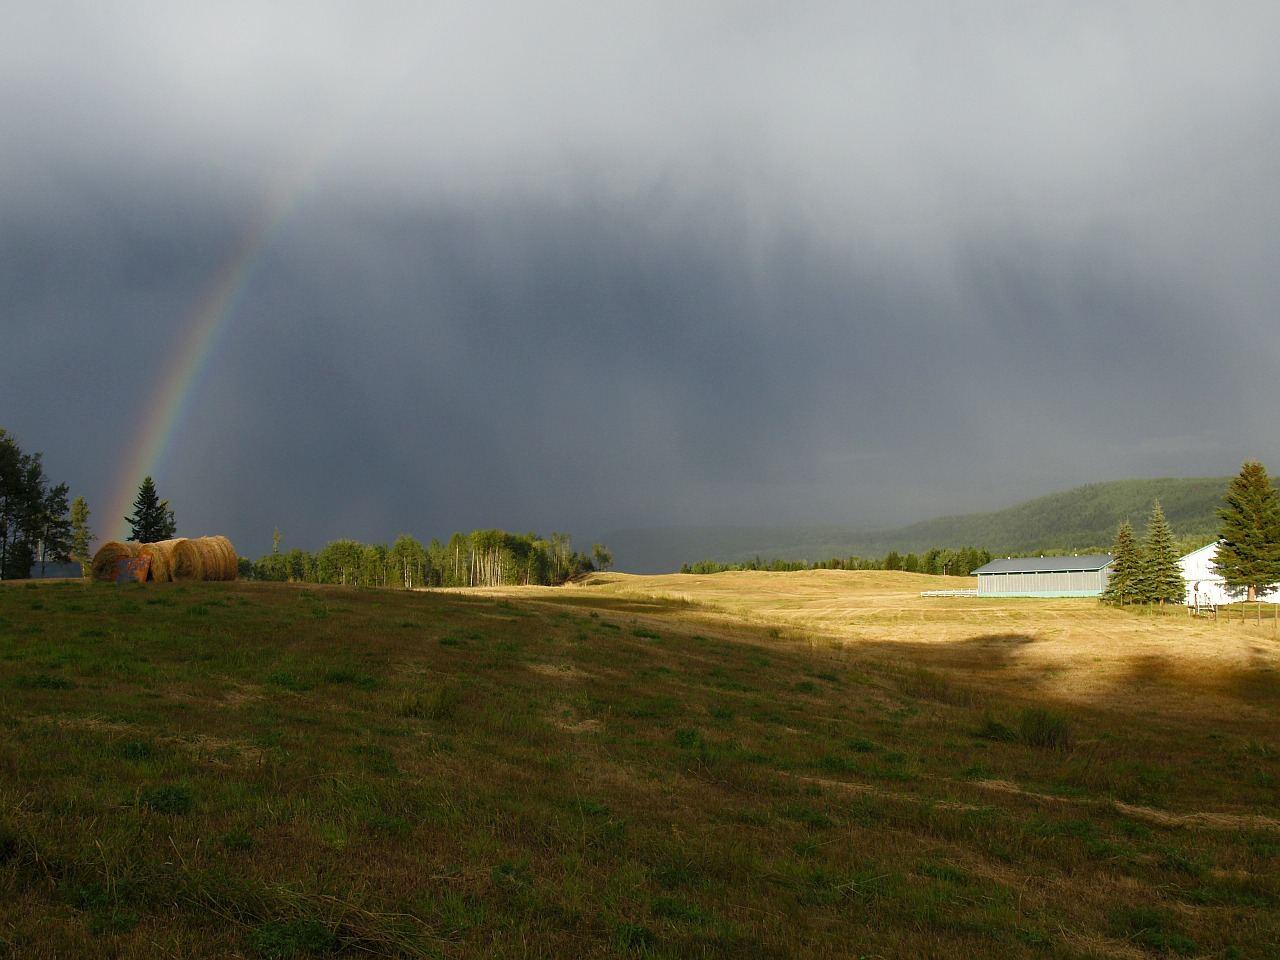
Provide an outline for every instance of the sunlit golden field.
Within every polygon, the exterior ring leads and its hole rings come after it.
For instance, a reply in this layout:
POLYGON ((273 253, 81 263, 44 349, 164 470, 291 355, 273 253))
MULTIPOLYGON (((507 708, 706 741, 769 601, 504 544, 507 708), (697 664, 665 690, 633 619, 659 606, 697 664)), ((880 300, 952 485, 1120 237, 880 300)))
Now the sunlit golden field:
MULTIPOLYGON (((977 688, 1128 712, 1140 710, 1183 720, 1209 719, 1218 725, 1240 719, 1245 729, 1280 717, 1280 633, 1276 607, 1249 608, 1223 611, 1218 619, 1189 616, 1183 607, 1122 612, 1089 598, 1011 599, 920 597, 921 591, 974 588, 974 578, 937 577, 898 572, 818 570, 790 573, 744 571, 707 575, 636 576, 598 573, 584 585, 572 587, 584 603, 639 599, 677 602, 683 618, 712 624, 731 633, 744 623, 765 628, 765 639, 783 638, 852 658, 932 666, 977 688)), ((548 590, 545 596, 561 599, 566 591, 548 590)))
POLYGON ((567 587, 413 592, 251 583, 111 585, 68 582, 0 586, 0 957, 969 957, 1277 957, 1280 930, 1280 643, 1274 625, 1113 610, 1091 601, 920 598, 919 590, 973 584, 900 573, 819 571, 650 577, 604 574, 567 587))

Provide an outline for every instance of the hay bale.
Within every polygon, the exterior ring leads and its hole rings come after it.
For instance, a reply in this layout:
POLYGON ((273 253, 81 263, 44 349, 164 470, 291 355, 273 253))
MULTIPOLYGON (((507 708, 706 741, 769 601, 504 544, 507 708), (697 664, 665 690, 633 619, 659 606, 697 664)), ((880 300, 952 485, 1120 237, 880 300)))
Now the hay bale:
POLYGON ((205 571, 204 558, 205 554, 198 539, 184 539, 174 546, 172 554, 171 576, 174 581, 180 581, 203 580, 205 571))
POLYGON ((181 542, 182 538, 174 539, 141 545, 137 556, 151 558, 148 579, 159 582, 168 582, 173 579, 172 570, 176 545, 181 542))
POLYGON ((238 575, 238 558, 234 547, 226 537, 219 536, 209 538, 219 549, 223 555, 222 580, 236 580, 238 575))
POLYGON ((132 542, 106 541, 94 554, 91 564, 91 575, 93 580, 101 582, 114 582, 116 573, 117 561, 123 557, 133 558, 139 555, 140 545, 132 542))
POLYGON ((205 537, 180 540, 174 545, 171 572, 172 578, 176 581, 199 580, 235 580, 237 572, 236 557, 234 549, 225 537, 205 537))

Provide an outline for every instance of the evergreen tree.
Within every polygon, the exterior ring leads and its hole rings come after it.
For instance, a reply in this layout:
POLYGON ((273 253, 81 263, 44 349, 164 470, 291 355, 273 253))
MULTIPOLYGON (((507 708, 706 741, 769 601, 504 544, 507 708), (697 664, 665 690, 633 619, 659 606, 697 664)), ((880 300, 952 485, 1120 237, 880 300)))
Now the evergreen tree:
POLYGON ((70 513, 71 535, 71 547, 74 558, 80 562, 83 576, 89 576, 92 557, 90 547, 94 537, 88 525, 90 511, 83 497, 77 497, 71 504, 70 513))
POLYGON ((40 509, 37 520, 37 533, 39 541, 39 568, 42 576, 49 561, 62 562, 70 560, 72 547, 72 531, 67 500, 68 486, 63 482, 47 489, 40 501, 40 509))
POLYGON ((1163 512, 1160 502, 1156 500, 1149 520, 1147 536, 1144 545, 1138 588, 1139 599, 1149 603, 1180 602, 1186 597, 1186 586, 1178 563, 1179 557, 1176 540, 1163 512))
POLYGON ((28 577, 36 555, 47 484, 39 453, 25 454, 7 432, 0 428, 0 579, 22 579, 28 577))
POLYGON ((152 477, 147 476, 141 485, 134 506, 134 516, 124 518, 130 524, 131 530, 128 540, 143 543, 151 543, 174 538, 176 532, 176 524, 173 511, 169 507, 168 501, 159 499, 152 477))
POLYGON ((1129 521, 1126 520, 1120 525, 1112 552, 1113 558, 1106 587, 1103 594, 1104 599, 1121 604, 1134 600, 1138 586, 1137 582, 1142 569, 1142 556, 1140 547, 1135 538, 1129 521))
POLYGON ((1222 507, 1217 511, 1220 522, 1219 541, 1214 566, 1229 587, 1237 591, 1247 589, 1247 600, 1254 601, 1257 596, 1280 581, 1280 501, 1264 466, 1255 460, 1243 463, 1240 473, 1230 484, 1222 507))

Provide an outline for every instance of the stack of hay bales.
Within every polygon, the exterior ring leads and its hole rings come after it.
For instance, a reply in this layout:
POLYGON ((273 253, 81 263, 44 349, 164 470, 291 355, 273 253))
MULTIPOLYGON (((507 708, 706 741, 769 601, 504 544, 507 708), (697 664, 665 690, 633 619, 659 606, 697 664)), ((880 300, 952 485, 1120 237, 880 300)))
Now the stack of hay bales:
POLYGON ((183 542, 180 538, 141 545, 138 556, 150 557, 150 567, 147 579, 162 582, 168 582, 173 579, 172 572, 176 545, 183 542))
POLYGON ((110 582, 115 580, 117 560, 121 557, 150 557, 150 566, 147 579, 160 582, 200 580, 236 580, 238 570, 238 560, 235 550, 227 538, 220 536, 199 538, 181 538, 146 544, 107 541, 95 554, 91 566, 93 580, 110 582))

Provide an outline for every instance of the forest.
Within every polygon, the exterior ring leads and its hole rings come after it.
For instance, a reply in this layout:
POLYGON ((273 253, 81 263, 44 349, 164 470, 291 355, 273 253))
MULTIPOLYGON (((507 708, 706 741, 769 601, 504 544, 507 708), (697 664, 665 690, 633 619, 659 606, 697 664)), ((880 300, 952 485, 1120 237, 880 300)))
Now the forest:
POLYGON ((0 579, 26 578, 32 566, 48 560, 67 560, 73 547, 72 519, 67 501, 68 487, 65 483, 51 485, 44 471, 41 453, 25 453, 12 436, 0 427, 0 579))
POLYGON ((425 546, 413 536, 402 534, 391 544, 364 544, 352 539, 333 540, 314 554, 298 549, 280 552, 278 530, 273 552, 253 563, 242 557, 240 575, 246 579, 401 588, 521 585, 560 585, 587 572, 612 567, 612 554, 601 544, 595 543, 588 554, 573 550, 571 534, 554 532, 547 539, 535 533, 513 534, 495 528, 453 534, 446 543, 434 538, 425 546))
POLYGON ((957 549, 933 547, 920 554, 909 552, 904 556, 894 549, 878 559, 855 556, 816 561, 796 561, 777 558, 765 562, 758 556, 746 563, 732 564, 703 560, 693 564, 683 564, 680 573, 707 574, 738 570, 779 571, 796 571, 826 569, 869 570, 897 570, 935 575, 965 576, 993 559, 990 551, 967 546, 957 549))

